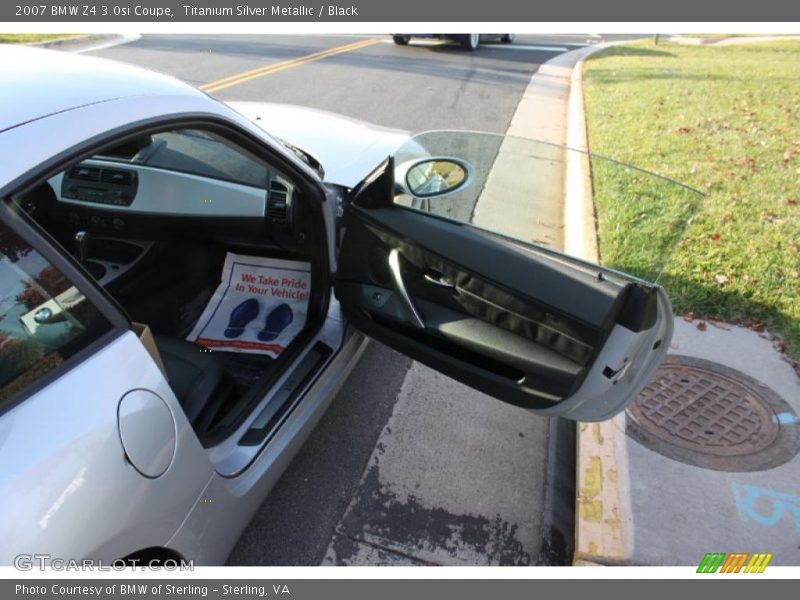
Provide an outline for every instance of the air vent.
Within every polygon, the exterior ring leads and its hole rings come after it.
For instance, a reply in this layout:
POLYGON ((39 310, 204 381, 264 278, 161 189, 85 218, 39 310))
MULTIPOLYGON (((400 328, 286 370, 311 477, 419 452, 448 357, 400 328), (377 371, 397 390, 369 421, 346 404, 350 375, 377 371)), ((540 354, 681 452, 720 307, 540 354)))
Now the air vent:
POLYGON ((102 183, 125 186, 131 186, 133 179, 133 173, 129 171, 125 171, 110 169, 103 169, 102 172, 101 179, 102 183))
POLYGON ((270 223, 286 227, 290 225, 289 195, 287 186, 277 181, 271 181, 269 195, 267 206, 267 216, 270 223))
POLYGON ((138 180, 137 173, 132 170, 109 168, 84 164, 79 164, 70 168, 63 178, 61 186, 61 197, 67 199, 116 206, 130 206, 136 197, 138 189, 138 180))
POLYGON ((80 166, 79 164, 71 169, 69 174, 70 178, 77 180, 91 182, 100 182, 101 170, 96 167, 80 166))

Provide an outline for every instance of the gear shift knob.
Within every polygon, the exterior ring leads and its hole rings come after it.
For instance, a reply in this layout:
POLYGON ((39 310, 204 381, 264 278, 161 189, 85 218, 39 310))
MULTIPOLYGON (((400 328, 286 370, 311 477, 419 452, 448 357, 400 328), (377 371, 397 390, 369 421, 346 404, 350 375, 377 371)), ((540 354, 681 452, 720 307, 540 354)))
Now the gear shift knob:
POLYGON ((91 243, 91 234, 87 231, 79 231, 75 234, 74 239, 76 246, 76 256, 80 263, 85 266, 89 256, 89 251, 91 243))

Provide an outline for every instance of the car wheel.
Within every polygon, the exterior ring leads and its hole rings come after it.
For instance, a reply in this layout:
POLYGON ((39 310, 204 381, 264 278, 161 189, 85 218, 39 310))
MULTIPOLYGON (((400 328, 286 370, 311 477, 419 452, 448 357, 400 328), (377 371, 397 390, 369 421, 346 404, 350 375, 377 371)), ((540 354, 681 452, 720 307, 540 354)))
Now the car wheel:
POLYGON ((408 35, 393 35, 393 40, 395 44, 400 45, 404 45, 404 46, 409 44, 411 37, 408 35))
POLYGON ((501 37, 501 41, 502 43, 509 44, 513 42, 514 38, 514 34, 508 33, 507 34, 503 34, 501 37))
POLYGON ((472 51, 476 50, 480 42, 480 34, 469 34, 462 37, 461 43, 462 47, 466 50, 472 51))

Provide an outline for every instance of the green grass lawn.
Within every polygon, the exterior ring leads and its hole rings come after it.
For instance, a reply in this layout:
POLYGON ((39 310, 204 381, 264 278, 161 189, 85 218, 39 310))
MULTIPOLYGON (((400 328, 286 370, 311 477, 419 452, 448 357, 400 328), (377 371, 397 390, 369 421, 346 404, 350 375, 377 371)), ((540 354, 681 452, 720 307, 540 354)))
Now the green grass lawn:
POLYGON ((12 34, 0 33, 0 43, 29 43, 50 41, 60 39, 65 39, 74 37, 78 34, 32 34, 12 34))
MULTIPOLYGON (((693 312, 698 316, 766 326, 785 340, 791 357, 800 358, 800 42, 788 41, 722 47, 658 44, 649 41, 611 48, 594 55, 586 64, 585 95, 590 150, 676 179, 705 192, 706 198, 686 229, 661 279, 679 313, 693 312)), ((648 253, 671 234, 660 229, 659 218, 670 227, 680 207, 664 205, 667 215, 636 221, 619 180, 595 168, 595 186, 601 255, 606 263, 623 268, 633 266, 646 273, 648 253)))

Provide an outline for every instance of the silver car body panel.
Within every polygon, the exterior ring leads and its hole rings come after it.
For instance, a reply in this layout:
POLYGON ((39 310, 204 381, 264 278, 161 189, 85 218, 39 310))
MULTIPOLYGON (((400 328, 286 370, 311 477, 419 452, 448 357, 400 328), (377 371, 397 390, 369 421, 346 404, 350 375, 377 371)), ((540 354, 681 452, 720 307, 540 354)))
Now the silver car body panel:
POLYGON ((0 492, 3 498, 3 509, 0 513, 0 564, 12 564, 15 554, 45 552, 60 558, 104 557, 118 558, 138 549, 165 543, 186 518, 214 471, 172 391, 150 355, 134 333, 127 332, 0 417, 0 492), (176 448, 167 470, 158 478, 145 478, 125 458, 117 426, 119 401, 133 389, 150 390, 164 400, 176 423, 176 448))
MULTIPOLYGON (((274 400, 284 401, 274 397, 285 381, 295 376, 292 372, 292 367, 288 367, 279 380, 275 382, 270 392, 264 397, 243 422, 227 439, 218 445, 208 449, 209 457, 218 473, 227 477, 234 477, 243 473, 257 456, 262 452, 263 446, 240 445, 238 441, 254 424, 264 408, 274 400)), ((300 355, 295 359, 293 366, 298 365, 316 342, 321 342, 333 349, 338 349, 342 344, 345 327, 338 302, 332 297, 329 306, 328 316, 321 328, 308 343, 300 355)), ((332 358, 327 358, 327 364, 331 364, 332 358)), ((298 404, 303 401, 299 399, 298 404)))
POLYGON ((316 380, 278 433, 261 452, 253 463, 239 476, 230 479, 214 474, 201 496, 210 502, 198 502, 184 524, 167 543, 168 547, 195 560, 197 564, 219 565, 223 563, 265 496, 275 484, 316 425, 367 347, 368 340, 360 333, 351 329, 342 347, 326 368, 325 376, 316 380))
POLYGON ((322 165, 325 171, 325 182, 351 188, 356 185, 381 162, 411 138, 411 134, 405 131, 383 127, 322 110, 282 104, 251 102, 228 102, 229 106, 272 135, 283 139, 314 156, 322 165))
POLYGON ((202 92, 174 78, 143 68, 123 65, 117 62, 95 57, 82 56, 15 45, 0 45, 0 61, 3 65, 4 81, 13 82, 13 90, 7 90, 0 98, 0 131, 79 107, 129 96, 141 96, 145 94, 203 96, 202 92), (18 98, 25 98, 25 102, 18 102, 18 98))

